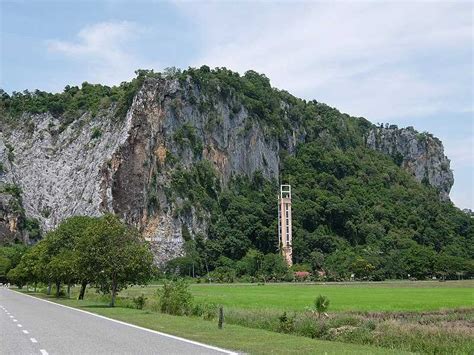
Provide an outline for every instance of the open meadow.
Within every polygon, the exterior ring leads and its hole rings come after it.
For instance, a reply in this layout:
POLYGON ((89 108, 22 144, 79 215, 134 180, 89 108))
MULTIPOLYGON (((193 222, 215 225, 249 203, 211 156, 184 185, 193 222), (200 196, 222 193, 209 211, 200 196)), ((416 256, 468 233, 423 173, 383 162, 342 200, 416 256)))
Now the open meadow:
MULTIPOLYGON (((330 300, 330 311, 369 311, 373 312, 388 311, 428 311, 470 307, 474 307, 474 280, 441 282, 435 281, 405 281, 379 282, 325 283, 312 284, 300 283, 235 284, 192 284, 190 290, 197 301, 216 303, 230 308, 247 309, 293 311, 303 311, 307 307, 311 306, 315 298, 320 294, 327 296, 330 300)), ((121 296, 137 296, 143 293, 147 298, 154 294, 161 285, 151 285, 144 287, 132 287, 121 292, 121 296)))
POLYGON ((327 353, 399 353, 410 352, 428 354, 472 354, 474 350, 474 281, 414 281, 330 283, 268 283, 264 285, 252 284, 192 284, 185 287, 189 292, 187 301, 176 293, 170 299, 178 308, 181 302, 190 304, 187 312, 171 315, 162 308, 163 284, 127 288, 120 293, 114 308, 108 307, 110 296, 97 294, 94 288, 88 288, 84 301, 77 301, 78 287, 73 288, 71 298, 53 298, 42 293, 38 295, 55 301, 134 324, 231 349, 252 353, 296 353, 300 354, 327 353), (315 310, 314 301, 319 294, 329 297, 330 305, 326 312, 320 316, 315 310), (224 310, 224 331, 217 329, 217 315, 220 305, 224 310))

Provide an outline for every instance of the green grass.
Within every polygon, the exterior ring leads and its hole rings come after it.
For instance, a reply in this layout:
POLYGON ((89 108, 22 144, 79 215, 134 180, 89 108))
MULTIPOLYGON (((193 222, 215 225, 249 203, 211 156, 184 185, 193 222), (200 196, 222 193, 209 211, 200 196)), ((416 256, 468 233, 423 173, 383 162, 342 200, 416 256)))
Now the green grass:
MULTIPOLYGON (((245 309, 298 311, 312 305, 317 295, 321 294, 330 298, 330 311, 429 311, 447 309, 472 307, 474 303, 474 281, 454 281, 452 282, 400 282, 366 283, 316 284, 268 284, 259 286, 255 284, 212 284, 197 284, 190 286, 196 301, 212 302, 231 308, 245 309)), ((142 293, 148 296, 154 293, 159 286, 134 287, 121 292, 122 296, 136 296, 142 293)))
MULTIPOLYGON (((367 283, 358 282, 344 283, 297 284, 293 283, 260 285, 252 284, 192 284, 190 288, 197 304, 208 303, 223 304, 226 317, 226 328, 222 331, 217 330, 216 320, 208 321, 198 317, 176 317, 157 312, 158 301, 155 292, 161 285, 152 285, 145 287, 132 287, 121 292, 115 308, 105 307, 110 297, 98 295, 93 288, 88 288, 85 301, 60 299, 59 302, 78 307, 113 318, 172 334, 222 347, 256 354, 263 353, 381 353, 396 349, 397 354, 403 351, 431 354, 446 353, 471 354, 474 347, 473 319, 474 281, 452 281, 448 282, 426 281, 411 282, 407 281, 367 283), (318 294, 327 295, 331 301, 328 318, 319 318, 303 310, 311 305, 318 294), (144 293, 147 300, 144 310, 135 310, 131 298, 144 293), (288 317, 293 320, 288 329, 282 328, 280 317, 284 311, 288 311, 288 317)), ((77 296, 78 288, 74 288, 73 297, 77 296)))
MULTIPOLYGON (((217 329, 217 323, 213 321, 205 321, 199 318, 171 316, 164 314, 120 307, 110 308, 103 302, 87 300, 81 301, 69 299, 55 299, 48 296, 49 300, 88 311, 94 313, 140 326, 216 346, 232 350, 254 354, 391 354, 402 354, 402 351, 330 341, 316 340, 304 337, 295 336, 239 326, 226 324, 222 330, 217 329)), ((39 297, 46 298, 43 294, 34 294, 39 297)))

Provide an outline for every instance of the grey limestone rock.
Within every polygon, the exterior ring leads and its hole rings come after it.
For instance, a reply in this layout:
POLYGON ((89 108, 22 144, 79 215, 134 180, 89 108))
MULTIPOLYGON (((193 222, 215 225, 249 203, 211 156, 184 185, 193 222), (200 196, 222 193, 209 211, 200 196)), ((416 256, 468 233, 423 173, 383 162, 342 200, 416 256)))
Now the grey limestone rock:
POLYGON ((428 133, 419 133, 411 127, 399 129, 395 126, 388 127, 375 127, 370 130, 366 140, 367 146, 373 149, 384 153, 393 157, 403 168, 412 173, 416 180, 427 183, 438 189, 441 199, 449 201, 449 193, 454 181, 453 173, 450 168, 450 160, 445 156, 443 146, 440 140, 428 133))

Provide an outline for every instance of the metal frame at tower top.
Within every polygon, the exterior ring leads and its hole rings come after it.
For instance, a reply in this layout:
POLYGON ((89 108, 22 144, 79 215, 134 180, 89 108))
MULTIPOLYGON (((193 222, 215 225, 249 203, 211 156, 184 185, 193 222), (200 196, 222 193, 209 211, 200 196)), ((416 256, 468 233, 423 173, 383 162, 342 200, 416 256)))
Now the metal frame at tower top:
POLYGON ((280 198, 287 198, 291 199, 291 185, 287 184, 282 184, 280 187, 280 198))

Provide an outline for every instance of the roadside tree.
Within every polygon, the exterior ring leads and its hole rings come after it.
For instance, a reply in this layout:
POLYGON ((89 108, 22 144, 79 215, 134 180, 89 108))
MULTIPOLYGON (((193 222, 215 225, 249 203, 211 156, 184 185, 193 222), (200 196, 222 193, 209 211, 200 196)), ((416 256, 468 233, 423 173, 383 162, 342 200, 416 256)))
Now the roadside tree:
POLYGON ((111 214, 107 214, 93 222, 86 231, 84 237, 80 240, 78 245, 80 265, 87 266, 86 273, 95 272, 94 282, 101 293, 111 293, 110 306, 114 307, 117 293, 130 285, 147 283, 153 275, 153 254, 137 230, 124 224, 119 218, 111 214))

